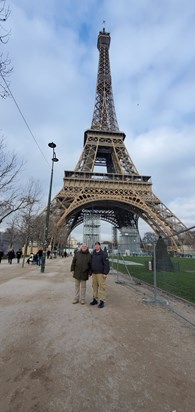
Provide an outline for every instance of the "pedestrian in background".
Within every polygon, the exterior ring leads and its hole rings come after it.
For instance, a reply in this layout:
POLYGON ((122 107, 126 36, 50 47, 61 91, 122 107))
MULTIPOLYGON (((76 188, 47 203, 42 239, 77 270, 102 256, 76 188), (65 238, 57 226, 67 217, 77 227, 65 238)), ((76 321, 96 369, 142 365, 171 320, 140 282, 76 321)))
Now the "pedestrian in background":
POLYGON ((13 257, 14 259, 15 257, 15 253, 13 249, 10 249, 7 254, 8 262, 8 263, 12 264, 13 257))
POLYGON ((41 249, 39 249, 37 253, 37 263, 40 267, 42 263, 43 254, 43 250, 41 249))
POLYGON ((71 267, 71 272, 73 272, 73 276, 75 280, 75 296, 73 302, 75 304, 79 302, 79 298, 81 304, 85 304, 86 288, 86 282, 91 274, 91 255, 88 249, 88 247, 84 242, 81 246, 80 250, 75 252, 72 260, 71 267))
POLYGON ((22 255, 22 250, 20 249, 18 249, 16 253, 17 263, 19 264, 20 263, 20 259, 22 255))
POLYGON ((99 299, 99 303, 98 308, 102 308, 104 307, 104 303, 106 299, 106 279, 110 269, 108 255, 106 251, 106 253, 101 249, 101 245, 99 241, 95 243, 95 248, 92 254, 92 259, 91 263, 92 269, 92 281, 93 295, 93 299, 91 303, 89 304, 94 305, 98 304, 99 299))
POLYGON ((2 258, 4 255, 4 253, 2 249, 0 249, 0 264, 2 259, 2 258))

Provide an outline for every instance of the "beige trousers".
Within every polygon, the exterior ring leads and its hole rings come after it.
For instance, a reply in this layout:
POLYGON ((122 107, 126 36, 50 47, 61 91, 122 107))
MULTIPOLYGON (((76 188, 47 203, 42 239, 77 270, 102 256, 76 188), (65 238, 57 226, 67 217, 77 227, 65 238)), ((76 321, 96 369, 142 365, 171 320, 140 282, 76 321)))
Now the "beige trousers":
POLYGON ((106 299, 106 293, 105 289, 106 285, 106 279, 105 279, 103 274, 92 274, 92 280, 93 296, 96 300, 100 300, 105 301, 106 299))
POLYGON ((79 302, 79 297, 81 301, 85 301, 86 289, 86 281, 82 280, 79 280, 75 279, 75 300, 78 300, 79 302))

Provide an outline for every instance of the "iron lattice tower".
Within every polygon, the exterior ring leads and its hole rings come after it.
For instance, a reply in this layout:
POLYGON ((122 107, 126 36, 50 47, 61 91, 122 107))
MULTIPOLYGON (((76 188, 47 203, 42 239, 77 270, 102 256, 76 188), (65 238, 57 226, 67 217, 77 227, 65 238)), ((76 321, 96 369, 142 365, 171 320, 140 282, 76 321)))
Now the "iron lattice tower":
MULTIPOLYGON (((157 235, 166 236, 174 235, 187 228, 160 200, 153 192, 150 177, 140 175, 128 153, 124 143, 126 135, 119 130, 114 104, 109 56, 110 34, 104 30, 99 32, 97 46, 99 53, 99 60, 97 80, 95 104, 92 121, 91 128, 84 132, 84 147, 79 160, 74 170, 64 172, 64 186, 52 201, 51 209, 53 218, 58 230, 65 228, 66 236, 75 228, 83 222, 85 213, 91 212, 119 229, 129 226, 138 229, 138 219, 141 218, 155 231, 157 235), (106 168, 106 173, 94 172, 95 165, 106 168)), ((179 235, 171 239, 173 249, 180 245, 179 235)))
POLYGON ((110 64, 109 56, 110 36, 106 35, 109 33, 105 33, 105 29, 103 29, 103 32, 99 34, 98 38, 97 47, 99 51, 99 63, 97 80, 95 104, 92 122, 91 129, 97 130, 112 131, 119 131, 115 110, 112 90, 112 86, 110 64))

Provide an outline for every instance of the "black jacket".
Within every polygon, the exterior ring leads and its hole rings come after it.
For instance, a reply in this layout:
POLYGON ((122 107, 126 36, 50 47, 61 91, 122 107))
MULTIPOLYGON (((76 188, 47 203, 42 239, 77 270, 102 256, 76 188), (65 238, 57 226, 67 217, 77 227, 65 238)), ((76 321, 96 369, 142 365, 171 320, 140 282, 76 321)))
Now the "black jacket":
POLYGON ((92 268, 92 273, 96 274, 100 273, 108 275, 110 269, 109 260, 107 254, 101 248, 99 252, 96 252, 96 250, 93 251, 92 256, 92 260, 91 264, 92 268))

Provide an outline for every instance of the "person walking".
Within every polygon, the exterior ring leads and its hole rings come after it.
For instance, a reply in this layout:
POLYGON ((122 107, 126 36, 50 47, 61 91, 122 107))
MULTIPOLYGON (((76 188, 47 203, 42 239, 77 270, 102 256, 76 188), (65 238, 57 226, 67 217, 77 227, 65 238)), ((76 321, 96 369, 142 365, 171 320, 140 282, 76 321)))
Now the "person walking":
POLYGON ((11 264, 12 264, 13 257, 14 259, 15 257, 15 253, 13 249, 10 249, 7 254, 8 259, 8 263, 11 264))
POLYGON ((86 282, 91 274, 91 255, 88 249, 88 247, 84 242, 81 246, 80 250, 75 252, 72 260, 71 267, 71 272, 73 272, 73 276, 75 280, 75 297, 73 301, 73 305, 79 302, 79 298, 81 304, 85 304, 86 286, 86 282))
POLYGON ((43 249, 39 249, 37 253, 37 263, 40 267, 42 263, 43 253, 43 249))
POLYGON ((18 249, 16 253, 17 263, 19 264, 20 263, 20 259, 22 255, 22 250, 20 249, 18 249))
POLYGON ((4 255, 4 253, 2 249, 0 249, 0 264, 1 262, 1 261, 4 255))
POLYGON ((103 308, 104 307, 104 303, 106 299, 106 290, 105 292, 107 274, 109 273, 110 267, 109 263, 108 254, 104 252, 101 248, 101 246, 100 242, 96 242, 95 244, 95 248, 92 254, 92 259, 91 263, 92 269, 92 281, 93 295, 93 299, 90 303, 90 305, 96 305, 97 303, 99 308, 103 308), (98 299, 99 300, 99 304, 98 304, 98 299))
POLYGON ((47 253, 46 251, 47 255, 47 259, 49 259, 50 258, 51 250, 48 246, 47 253))

